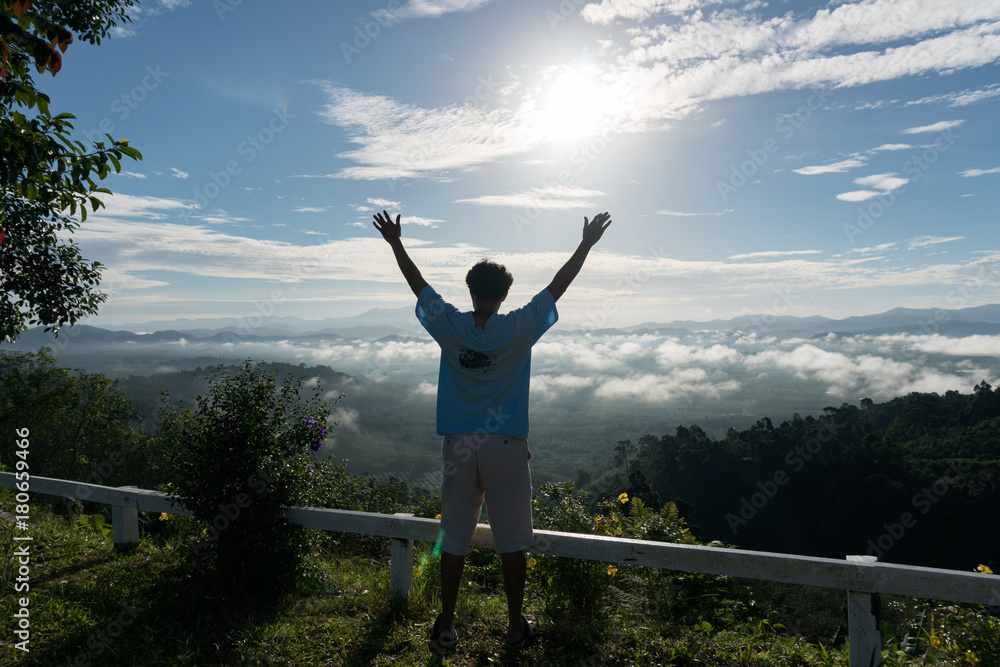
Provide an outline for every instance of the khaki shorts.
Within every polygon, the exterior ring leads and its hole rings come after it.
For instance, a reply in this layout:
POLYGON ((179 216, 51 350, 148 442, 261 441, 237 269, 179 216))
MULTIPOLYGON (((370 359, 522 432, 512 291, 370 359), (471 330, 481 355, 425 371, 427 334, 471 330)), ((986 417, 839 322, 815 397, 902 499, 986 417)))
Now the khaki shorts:
POLYGON ((485 500, 496 551, 502 554, 530 548, 533 544, 531 505, 532 486, 528 461, 529 454, 526 440, 498 434, 452 434, 445 437, 442 444, 443 471, 444 475, 441 492, 442 504, 442 532, 441 549, 446 553, 463 556, 469 553, 472 538, 485 500))

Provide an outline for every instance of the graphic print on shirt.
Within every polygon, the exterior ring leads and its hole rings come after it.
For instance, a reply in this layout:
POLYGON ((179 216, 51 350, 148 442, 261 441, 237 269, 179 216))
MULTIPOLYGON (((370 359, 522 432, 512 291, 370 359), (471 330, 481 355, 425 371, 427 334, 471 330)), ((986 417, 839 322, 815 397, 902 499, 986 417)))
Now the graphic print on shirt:
POLYGON ((462 347, 459 351, 458 356, 460 365, 464 368, 473 371, 488 372, 494 369, 496 362, 496 358, 492 353, 476 351, 467 347, 462 347))

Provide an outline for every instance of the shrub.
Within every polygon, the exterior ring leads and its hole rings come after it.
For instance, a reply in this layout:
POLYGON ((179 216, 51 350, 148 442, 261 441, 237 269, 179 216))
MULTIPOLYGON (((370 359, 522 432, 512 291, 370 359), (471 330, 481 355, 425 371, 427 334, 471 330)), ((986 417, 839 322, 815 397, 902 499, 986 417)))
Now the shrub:
POLYGON ((303 575, 316 542, 315 535, 281 517, 282 507, 307 504, 315 497, 317 484, 315 453, 321 448, 331 424, 329 418, 333 403, 322 400, 319 385, 310 398, 301 397, 302 381, 289 375, 280 383, 259 364, 254 367, 249 360, 235 373, 221 366, 209 378, 207 396, 197 396, 195 409, 173 407, 165 403, 161 411, 161 436, 175 457, 172 488, 176 499, 205 525, 202 534, 191 550, 207 560, 224 583, 252 584, 256 590, 284 589, 303 575))
MULTIPOLYGON (((528 561, 534 579, 543 592, 548 613, 577 623, 601 625, 611 615, 657 616, 664 619, 685 618, 690 624, 711 618, 713 622, 734 620, 732 604, 716 604, 730 592, 729 578, 667 571, 658 569, 538 555, 528 561)), ((535 525, 542 529, 665 542, 695 543, 674 503, 666 503, 657 512, 650 508, 639 498, 623 493, 601 501, 593 509, 587 505, 587 493, 574 490, 570 482, 544 484, 539 488, 534 501, 535 525)))

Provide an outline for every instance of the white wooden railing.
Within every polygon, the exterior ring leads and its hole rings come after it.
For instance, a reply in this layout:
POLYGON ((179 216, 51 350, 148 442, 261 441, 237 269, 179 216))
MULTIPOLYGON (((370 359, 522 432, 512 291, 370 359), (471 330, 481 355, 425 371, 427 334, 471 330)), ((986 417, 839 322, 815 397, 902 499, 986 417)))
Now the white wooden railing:
MULTIPOLYGON (((872 556, 849 556, 842 560, 727 548, 646 541, 536 529, 533 552, 554 556, 762 580, 847 590, 851 667, 867 667, 881 664, 881 643, 878 595, 889 594, 988 605, 1000 605, 1000 578, 993 575, 879 562, 872 556)), ((292 522, 310 529, 365 534, 391 538, 391 594, 406 599, 412 583, 414 541, 435 542, 439 534, 440 521, 403 514, 391 515, 312 507, 289 507, 284 514, 292 522)), ((30 492, 108 504, 112 506, 114 544, 119 547, 138 542, 138 510, 182 515, 191 513, 172 503, 168 493, 131 487, 110 487, 88 483, 34 476, 30 477, 30 492)), ((493 547, 491 530, 487 524, 478 525, 472 544, 482 547, 493 547)), ((15 488, 14 473, 0 472, 0 487, 15 488)))

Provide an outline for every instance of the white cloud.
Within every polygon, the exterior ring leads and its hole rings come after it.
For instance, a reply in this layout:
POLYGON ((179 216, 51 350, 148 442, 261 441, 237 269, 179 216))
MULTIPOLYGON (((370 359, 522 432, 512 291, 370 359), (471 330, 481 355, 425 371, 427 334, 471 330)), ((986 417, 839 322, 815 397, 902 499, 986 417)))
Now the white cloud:
POLYGON ((467 203, 486 206, 497 206, 519 208, 536 208, 542 210, 565 210, 594 208, 596 204, 587 198, 607 196, 603 191, 586 189, 577 186, 554 185, 553 186, 533 188, 526 191, 501 195, 487 195, 471 198, 457 199, 454 203, 467 203))
POLYGON ((144 180, 148 178, 146 175, 141 173, 129 171, 123 171, 119 173, 127 178, 144 180))
POLYGON ((991 84, 982 89, 954 92, 942 95, 929 96, 916 100, 908 102, 902 106, 922 105, 940 103, 947 103, 952 107, 958 107, 967 106, 985 100, 1000 96, 1000 84, 991 84))
POLYGON ((769 257, 775 257, 801 255, 822 254, 821 250, 800 250, 796 251, 763 251, 733 255, 727 258, 731 260, 740 259, 751 259, 769 257))
POLYGON ((97 213, 102 217, 139 217, 152 220, 163 219, 170 215, 182 214, 196 208, 193 204, 181 200, 148 196, 141 196, 122 194, 99 194, 98 197, 104 205, 97 213))
POLYGON ((937 237, 926 235, 912 238, 908 240, 908 249, 912 249, 921 248, 965 239, 965 236, 947 237, 937 237))
POLYGON ((318 213, 325 212, 329 209, 326 207, 300 207, 293 209, 294 212, 309 213, 318 213))
MULTIPOLYGON (((663 13, 660 24, 641 23, 624 31, 630 43, 601 52, 586 74, 589 98, 602 104, 577 131, 598 134, 612 129, 615 134, 664 129, 704 107, 710 101, 784 90, 803 90, 803 102, 820 109, 835 89, 983 66, 1000 61, 1000 4, 975 0, 861 0, 815 11, 807 15, 788 13, 765 18, 758 14, 765 4, 717 9, 696 0, 620 0, 586 4, 580 12, 584 19, 604 23, 620 18, 641 22, 663 13)), ((562 126, 545 92, 574 74, 568 65, 547 69, 536 83, 512 85, 485 105, 466 105, 457 100, 434 109, 320 82, 329 100, 321 115, 326 122, 347 129, 352 148, 337 155, 348 163, 321 177, 356 179, 450 178, 449 172, 470 170, 485 164, 525 153, 553 140, 546 124, 562 126)), ((481 7, 483 2, 426 3, 425 15, 481 7)), ((946 121, 904 131, 908 133, 943 131, 962 121, 946 121)), ((827 173, 834 165, 804 167, 805 173, 827 173)), ((844 170, 854 163, 844 161, 835 168, 844 170)))
POLYGON ((639 21, 644 20, 658 13, 681 14, 696 9, 701 5, 712 4, 712 2, 703 2, 699 0, 601 0, 600 4, 593 3, 585 5, 581 11, 581 16, 589 22, 597 24, 609 24, 619 17, 639 21))
MULTIPOLYGON (((398 209, 402 208, 402 204, 399 202, 382 198, 367 198, 366 201, 376 207, 385 208, 391 208, 398 209)), ((362 208, 358 206, 358 210, 362 210, 362 208)), ((363 210, 372 210, 367 208, 366 208, 363 210)))
POLYGON ((860 178, 854 179, 854 183, 862 186, 875 188, 883 192, 888 192, 900 188, 908 183, 910 179, 899 177, 893 173, 887 173, 883 174, 876 174, 860 178))
POLYGON ((837 194, 835 198, 842 201, 855 202, 864 201, 875 197, 883 193, 869 190, 861 190, 857 191, 853 191, 837 194))
POLYGON ((942 121, 930 125, 914 127, 905 129, 900 132, 902 134, 909 134, 938 133, 960 126, 965 120, 954 120, 952 121, 942 121))
POLYGON ((804 175, 813 175, 831 173, 841 173, 856 168, 864 166, 867 164, 864 160, 854 157, 826 165, 804 167, 792 170, 796 173, 804 175))
POLYGON ((411 224, 433 228, 437 227, 437 223, 443 222, 443 220, 437 219, 425 218, 417 216, 406 216, 401 218, 401 224, 411 224))
POLYGON ((722 211, 698 213, 694 212, 682 212, 666 210, 658 210, 654 213, 661 215, 679 217, 693 217, 716 216, 723 216, 734 212, 734 209, 726 209, 722 211))
POLYGON ((1000 336, 974 335, 958 339, 936 335, 911 337, 910 343, 916 348, 926 353, 965 357, 985 357, 1000 358, 1000 336))
POLYGON ((190 175, 188 173, 176 168, 172 167, 171 166, 170 170, 175 178, 183 179, 187 179, 190 175))
POLYGON ((437 109, 428 109, 400 103, 384 96, 364 94, 322 83, 322 87, 330 99, 320 116, 328 123, 345 127, 355 135, 351 141, 358 147, 337 155, 358 164, 321 177, 369 180, 409 178, 424 176, 440 176, 451 170, 465 170, 500 158, 525 152, 539 144, 540 138, 531 136, 526 120, 509 109, 486 110, 480 107, 455 104, 437 109))
POLYGON ((494 0, 407 0, 406 4, 397 9, 382 9, 372 13, 385 24, 392 24, 406 19, 427 18, 437 18, 449 13, 464 11, 474 11, 487 5, 494 0))
POLYGON ((867 189, 847 192, 836 195, 837 200, 853 202, 864 201, 900 188, 908 183, 909 179, 900 177, 893 173, 886 173, 867 176, 854 179, 855 184, 868 188, 877 188, 877 190, 871 190, 867 189))
POLYGON ((960 173, 961 176, 966 177, 976 177, 984 175, 1000 173, 1000 167, 993 167, 995 168, 983 169, 969 169, 960 173))

